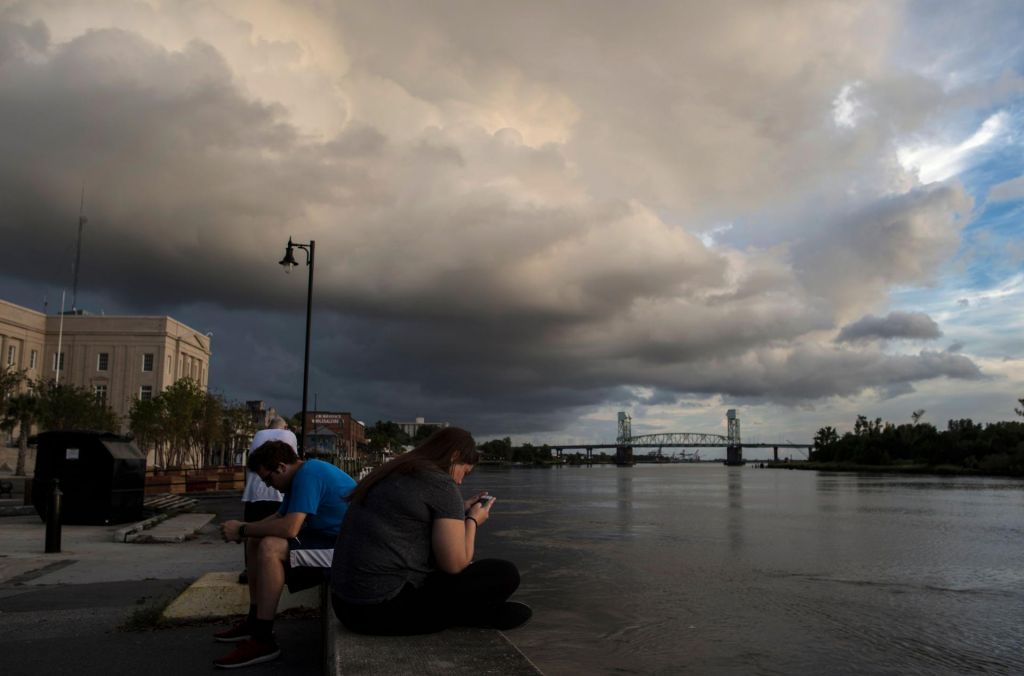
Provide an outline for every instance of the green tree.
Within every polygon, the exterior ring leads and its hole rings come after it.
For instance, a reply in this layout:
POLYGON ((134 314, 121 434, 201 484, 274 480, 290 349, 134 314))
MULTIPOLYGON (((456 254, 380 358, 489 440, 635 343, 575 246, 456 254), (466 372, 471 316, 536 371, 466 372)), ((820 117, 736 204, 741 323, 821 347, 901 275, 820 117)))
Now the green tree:
POLYGON ((188 465, 201 465, 201 448, 206 405, 206 393, 193 379, 185 378, 175 382, 158 396, 163 406, 162 431, 167 444, 167 459, 168 466, 182 467, 188 465))
POLYGON ((507 462, 511 460, 513 456, 513 449, 510 437, 506 437, 501 439, 494 439, 479 445, 479 449, 485 458, 507 462))
POLYGON ((52 380, 33 383, 32 388, 39 401, 39 427, 44 430, 93 430, 109 432, 119 432, 121 427, 120 421, 115 412, 93 393, 71 384, 57 384, 52 380))
POLYGON ((162 398, 158 397, 150 400, 137 399, 133 401, 129 416, 130 429, 139 447, 145 451, 153 450, 155 465, 162 467, 166 466, 165 448, 167 440, 165 436, 165 411, 162 398))
POLYGON ((1017 400, 1021 407, 1019 408, 1014 408, 1015 413, 1020 416, 1024 417, 1024 397, 1017 400))
POLYGON ((225 406, 223 413, 222 424, 223 428, 221 450, 219 464, 226 466, 233 465, 236 457, 247 451, 257 426, 253 420, 247 407, 243 403, 233 402, 225 406))
POLYGON ((203 458, 203 466, 215 464, 214 456, 216 451, 222 448, 225 440, 225 430, 224 421, 227 404, 220 394, 205 392, 201 416, 197 423, 197 441, 202 450, 203 458))
POLYGON ((130 428, 139 446, 147 451, 153 450, 155 465, 162 467, 203 466, 232 464, 236 455, 247 448, 256 427, 247 408, 242 404, 228 402, 221 394, 206 392, 192 379, 183 379, 176 382, 151 400, 135 400, 129 413, 130 428))
POLYGON ((827 461, 832 459, 833 447, 839 442, 839 436, 834 427, 827 426, 819 429, 814 438, 815 458, 817 460, 827 461))
POLYGON ((417 430, 410 443, 417 445, 424 441, 441 428, 436 425, 420 425, 417 430))
POLYGON ((378 420, 366 433, 368 446, 371 452, 379 454, 387 452, 397 452, 404 446, 409 444, 411 440, 398 424, 392 421, 384 421, 378 420))
POLYGON ((12 366, 0 367, 0 410, 1 412, 9 397, 16 393, 20 387, 22 382, 26 380, 25 371, 16 369, 12 366))

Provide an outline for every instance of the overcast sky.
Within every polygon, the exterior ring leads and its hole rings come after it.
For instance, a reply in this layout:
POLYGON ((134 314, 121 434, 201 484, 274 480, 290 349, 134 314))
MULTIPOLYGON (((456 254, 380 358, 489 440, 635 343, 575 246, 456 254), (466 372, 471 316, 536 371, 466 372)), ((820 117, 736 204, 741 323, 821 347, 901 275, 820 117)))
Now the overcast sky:
POLYGON ((510 434, 517 443, 613 440, 617 410, 631 412, 635 432, 723 432, 726 408, 738 408, 745 440, 809 440, 823 424, 848 431, 858 413, 904 423, 917 408, 941 428, 951 416, 1005 421, 1024 392, 1024 49, 1024 10, 1018 2, 596 2, 364 2, 0 0, 0 225, 6 243, 0 297, 52 314, 70 283, 81 188, 85 185, 86 224, 78 305, 93 313, 168 314, 214 337, 210 386, 235 400, 262 399, 288 413, 300 409, 306 268, 285 277, 278 265, 288 238, 317 241, 310 402, 366 420, 428 418, 466 426, 481 440, 510 434))

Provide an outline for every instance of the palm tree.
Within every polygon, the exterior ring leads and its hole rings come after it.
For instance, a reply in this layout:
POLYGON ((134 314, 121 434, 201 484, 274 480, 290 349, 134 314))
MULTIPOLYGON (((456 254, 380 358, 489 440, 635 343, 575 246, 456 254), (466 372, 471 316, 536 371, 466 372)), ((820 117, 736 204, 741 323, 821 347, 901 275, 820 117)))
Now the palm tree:
POLYGON ((2 423, 3 429, 12 430, 16 425, 19 429, 17 462, 15 476, 25 476, 25 467, 28 451, 28 439, 31 427, 37 422, 41 409, 39 399, 31 392, 12 395, 7 399, 2 423))

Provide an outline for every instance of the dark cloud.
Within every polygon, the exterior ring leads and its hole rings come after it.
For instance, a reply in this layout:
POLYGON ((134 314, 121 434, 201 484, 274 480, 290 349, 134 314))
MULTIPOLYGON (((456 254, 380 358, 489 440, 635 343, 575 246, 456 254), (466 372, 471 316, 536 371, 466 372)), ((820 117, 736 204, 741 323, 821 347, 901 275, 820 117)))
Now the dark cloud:
POLYGON ((933 319, 924 313, 892 312, 884 317, 867 315, 857 321, 842 327, 835 342, 850 342, 898 339, 931 340, 943 336, 942 331, 933 319))
MULTIPOLYGON (((310 398, 367 419, 429 417, 463 424, 482 434, 557 430, 598 407, 614 405, 674 406, 684 397, 722 396, 791 404, 872 391, 898 392, 934 378, 978 379, 981 371, 967 356, 951 353, 887 354, 847 339, 829 344, 837 324, 878 305, 892 286, 926 283, 955 248, 972 201, 956 183, 894 191, 878 155, 894 143, 888 124, 910 130, 941 100, 941 89, 915 76, 879 76, 874 52, 898 17, 884 7, 854 13, 824 3, 777 11, 751 4, 750 24, 787 30, 788 48, 734 34, 728 10, 666 3, 622 26, 620 5, 597 3, 585 14, 557 5, 475 5, 454 11, 402 3, 403 22, 372 4, 276 7, 278 21, 235 15, 215 4, 82 3, 66 15, 58 3, 37 5, 50 22, 31 19, 35 3, 21 3, 0 25, 0 228, 19 249, 3 269, 17 300, 66 284, 82 183, 88 216, 81 281, 85 300, 110 312, 166 313, 214 335, 211 383, 235 399, 261 398, 289 413, 299 408, 305 300, 305 267, 286 278, 277 265, 288 237, 317 243, 310 398), (874 76, 863 92, 886 117, 844 137, 827 118, 837 91, 849 78, 874 76), (737 240, 710 248, 694 235, 735 216, 737 240)), ((842 329, 862 336, 931 337, 918 315, 890 315, 867 328, 867 317, 842 329)))

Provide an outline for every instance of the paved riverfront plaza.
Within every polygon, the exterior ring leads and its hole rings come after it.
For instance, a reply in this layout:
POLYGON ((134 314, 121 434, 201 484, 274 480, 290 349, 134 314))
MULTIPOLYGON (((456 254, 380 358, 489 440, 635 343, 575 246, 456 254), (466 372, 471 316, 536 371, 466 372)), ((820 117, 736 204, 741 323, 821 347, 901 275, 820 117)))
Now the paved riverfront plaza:
MULTIPOLYGON (((212 672, 211 661, 223 653, 223 645, 212 641, 212 633, 223 626, 223 619, 193 619, 213 613, 244 612, 245 597, 236 581, 239 547, 222 541, 216 525, 222 519, 240 517, 241 506, 237 493, 201 496, 197 511, 213 513, 191 521, 202 523, 215 517, 192 538, 175 544, 129 544, 114 541, 113 535, 125 526, 63 526, 62 552, 44 555, 44 524, 33 514, 0 517, 0 612, 0 652, 4 657, 3 674, 73 673, 78 674, 144 673, 153 676, 212 672), (158 610, 174 599, 166 611, 176 619, 153 628, 158 610)), ((328 659, 342 673, 488 674, 526 675, 539 673, 500 632, 478 629, 459 629, 422 637, 355 637, 334 624, 328 659)), ((282 598, 281 609, 302 605, 278 617, 274 630, 285 647, 279 659, 245 668, 245 674, 321 674, 324 655, 319 616, 309 607, 317 605, 316 589, 302 595, 282 598)), ((20 499, 0 501, 0 512, 20 511, 20 499)))
MULTIPOLYGON (((111 534, 121 526, 63 526, 62 552, 44 555, 44 525, 36 515, 0 517, 0 652, 4 657, 4 674, 120 674, 173 675, 211 672, 211 661, 223 652, 223 646, 212 641, 210 634, 219 625, 203 622, 155 630, 146 628, 155 616, 154 610, 173 598, 203 573, 236 569, 241 556, 237 545, 224 543, 215 529, 216 519, 240 516, 241 504, 234 493, 228 497, 203 499, 197 511, 217 512, 217 518, 199 532, 196 538, 177 544, 127 544, 114 542, 111 534), (125 630, 133 624, 143 630, 125 630)), ((250 668, 245 673, 320 674, 319 620, 307 616, 281 620, 275 629, 290 648, 278 662, 250 668)))

